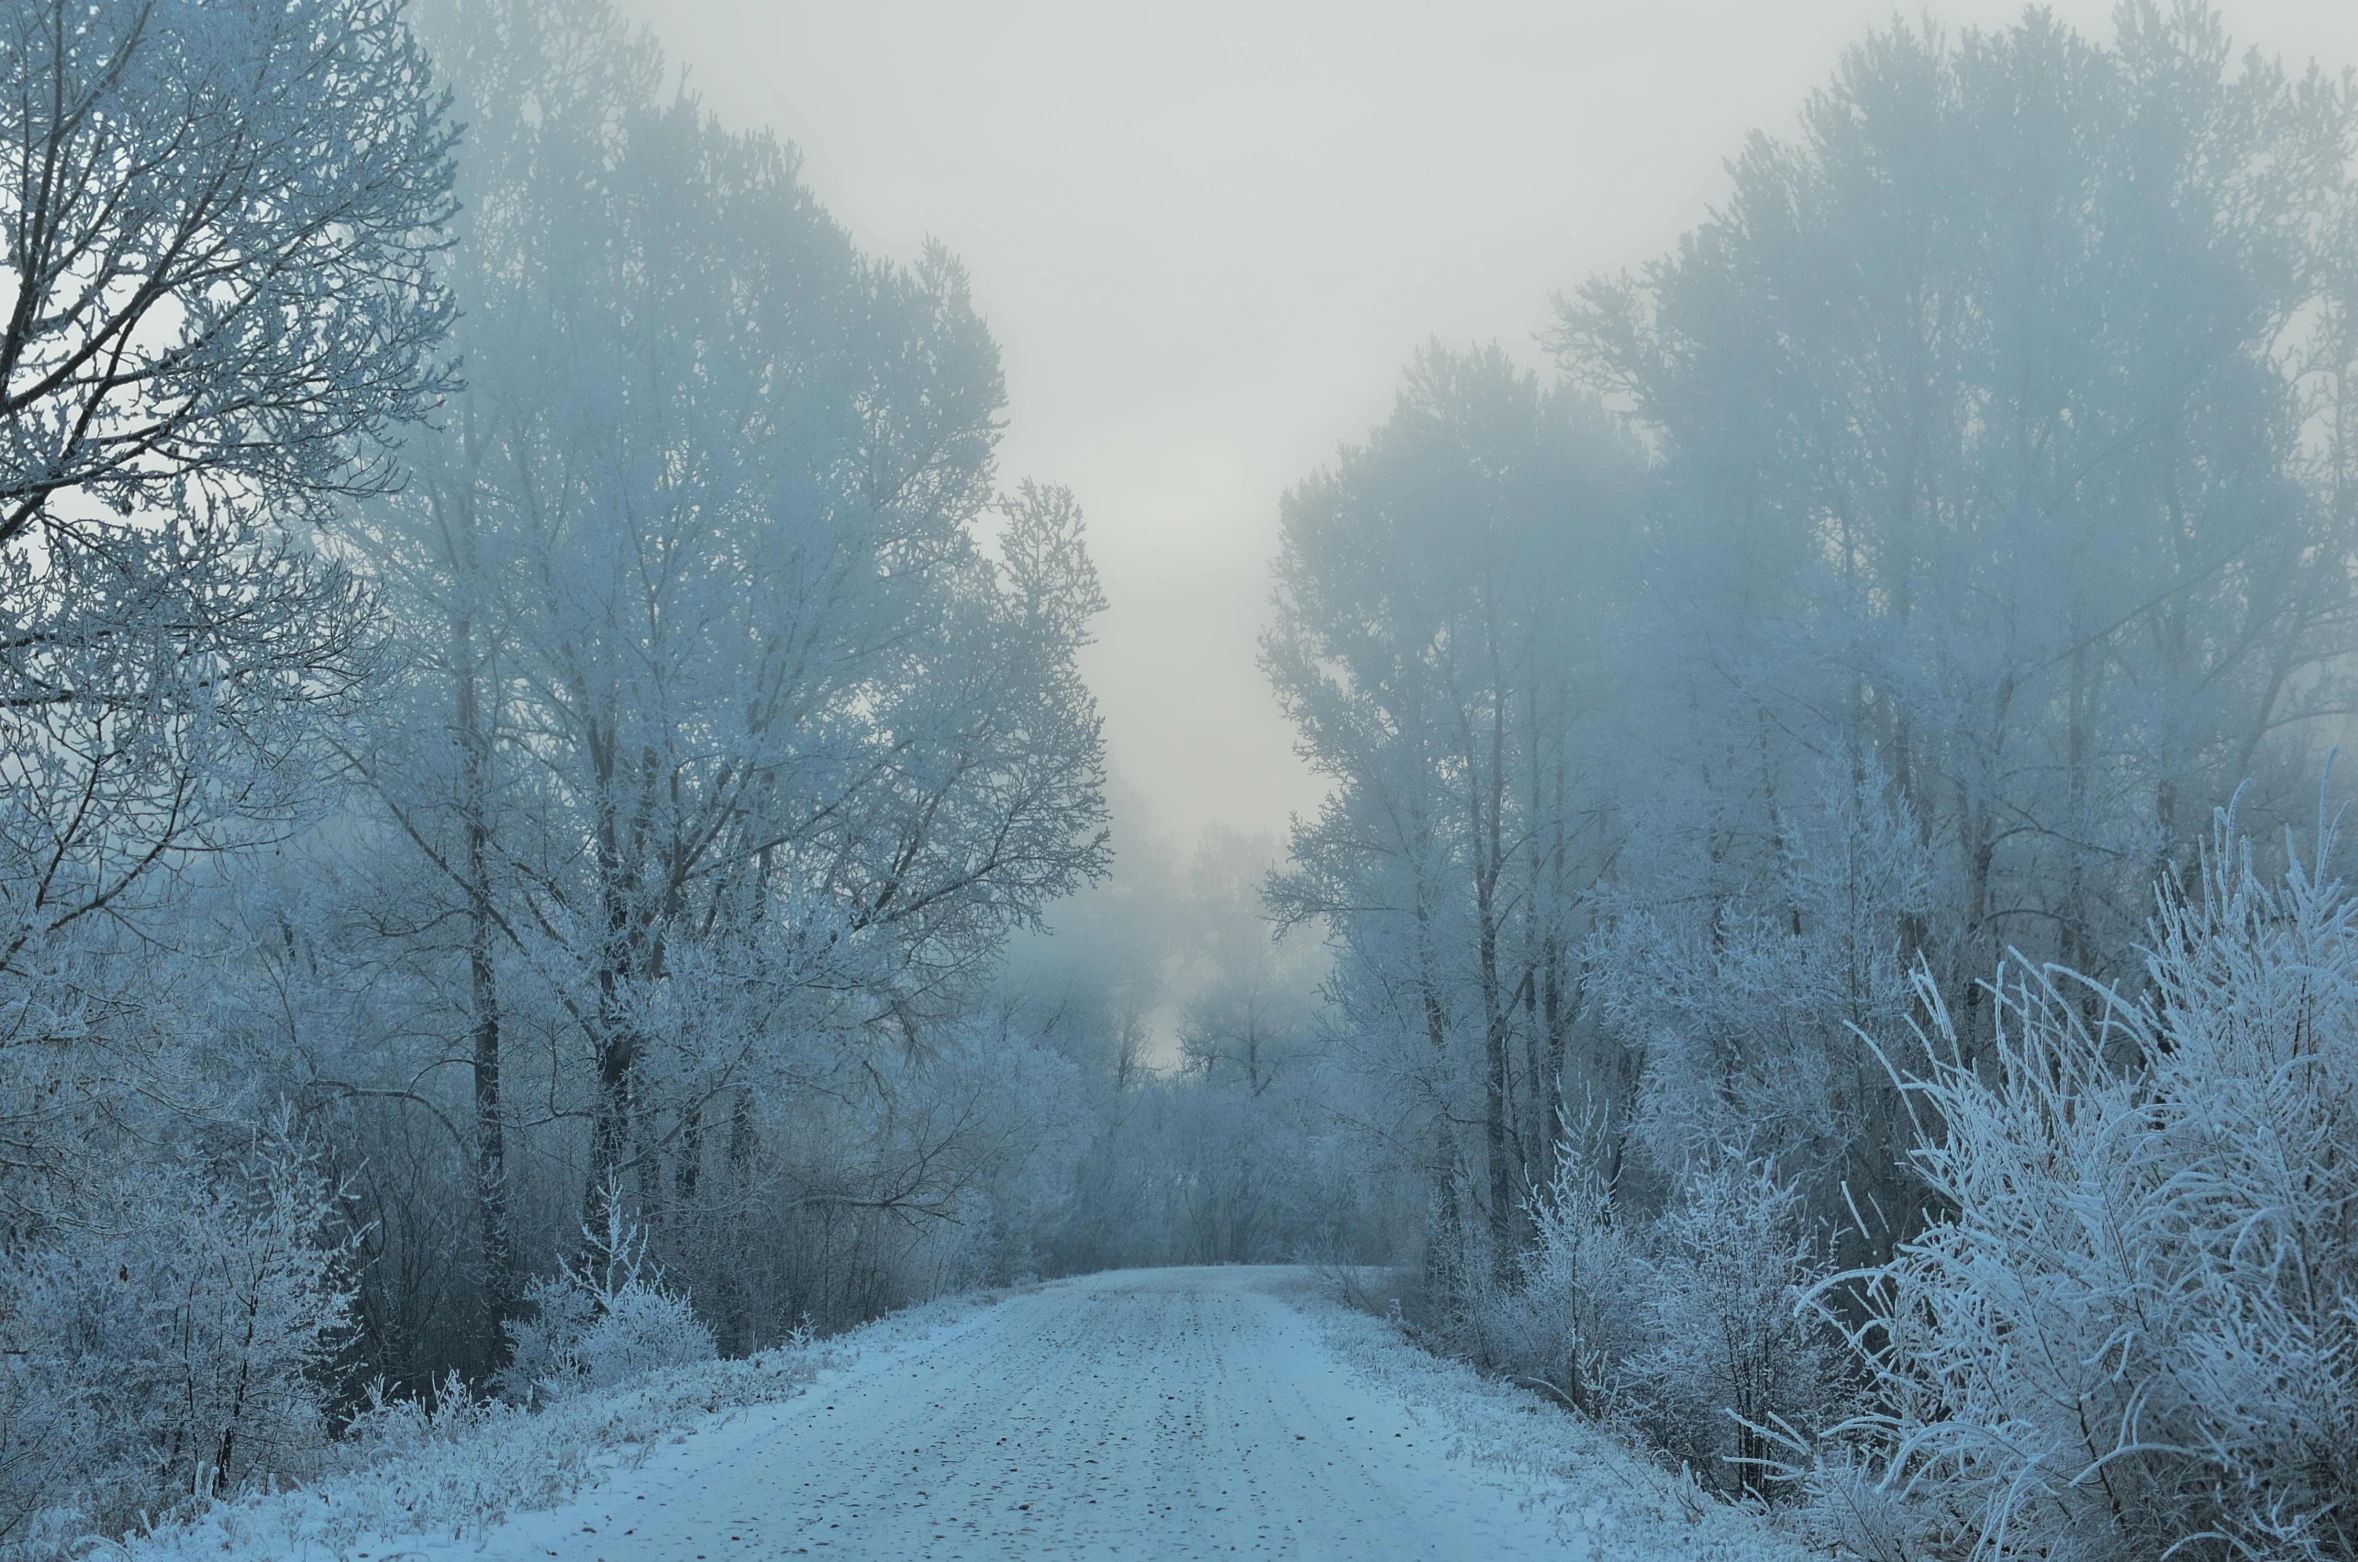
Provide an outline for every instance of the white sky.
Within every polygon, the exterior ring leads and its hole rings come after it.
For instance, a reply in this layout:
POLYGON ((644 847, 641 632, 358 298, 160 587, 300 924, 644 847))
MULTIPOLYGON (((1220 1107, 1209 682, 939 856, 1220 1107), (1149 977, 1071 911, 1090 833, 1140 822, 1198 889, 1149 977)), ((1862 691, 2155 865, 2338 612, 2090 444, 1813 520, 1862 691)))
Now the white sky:
MULTIPOLYGON (((1105 712, 1112 769, 1145 797, 1156 830, 1184 844, 1212 822, 1272 831, 1320 797, 1254 664, 1280 494, 1384 417, 1404 362, 1422 339, 1499 340, 1535 366, 1550 293, 1662 251, 1724 193, 1723 162, 1753 127, 1783 134, 1844 45, 1895 13, 1885 0, 1409 3, 1375 0, 629 0, 714 110, 735 126, 769 125, 802 147, 808 182, 864 249, 906 260, 937 236, 969 265, 979 306, 1002 347, 1011 401, 1003 473, 1069 484, 1086 509, 1111 604, 1086 665, 1105 712)), ((2292 60, 2358 65, 2358 0, 2232 0, 2225 13, 2236 38, 2292 60)), ((1933 12, 1951 26, 2012 20, 2014 0, 1944 0, 1933 12)), ((2110 0, 2063 0, 2052 9, 2086 30, 2109 36, 2110 0)))

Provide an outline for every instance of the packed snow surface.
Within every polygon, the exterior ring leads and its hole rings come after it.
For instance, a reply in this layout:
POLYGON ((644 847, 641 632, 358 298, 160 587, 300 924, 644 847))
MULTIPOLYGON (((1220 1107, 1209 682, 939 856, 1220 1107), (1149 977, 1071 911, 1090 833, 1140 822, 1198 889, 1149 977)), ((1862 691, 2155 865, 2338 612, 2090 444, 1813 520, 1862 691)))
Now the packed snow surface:
POLYGON ((1118 1272, 1017 1291, 928 1332, 882 1336, 790 1398, 713 1419, 554 1511, 524 1514, 465 1539, 360 1543, 345 1556, 586 1562, 723 1562, 791 1555, 892 1559, 1261 1556, 1379 1559, 1785 1556, 1791 1548, 1750 1516, 1710 1504, 1559 1414, 1401 1345, 1382 1322, 1325 1304, 1301 1270, 1221 1268, 1118 1272))

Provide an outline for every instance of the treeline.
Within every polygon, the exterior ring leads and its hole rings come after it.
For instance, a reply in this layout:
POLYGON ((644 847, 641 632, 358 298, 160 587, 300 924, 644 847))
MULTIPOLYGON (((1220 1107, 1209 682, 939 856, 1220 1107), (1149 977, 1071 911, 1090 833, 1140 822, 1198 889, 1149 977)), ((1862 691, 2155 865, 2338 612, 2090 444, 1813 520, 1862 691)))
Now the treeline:
POLYGON ((1141 801, 1116 789, 1119 874, 1057 909, 1050 937, 1017 940, 996 982, 995 1011, 1007 1033, 1076 1062, 1083 1089, 1060 1108, 1067 1184, 1033 1229, 1034 1255, 1043 1275, 1118 1267, 1218 1263, 1390 1263, 1415 1245, 1422 1191, 1416 1173, 1361 1141, 1358 1131, 1387 1121, 1383 1084, 1355 1070, 1335 1044, 1324 994, 1328 953, 1308 930, 1277 938, 1266 916, 1265 887, 1281 853, 1277 840, 1213 826, 1184 857, 1151 833, 1141 801))
POLYGON ((1806 1499, 1828 1537, 1870 1557, 2358 1556, 2357 955, 2318 787, 2351 714, 2358 534, 2358 101, 2348 80, 2235 53, 2214 13, 2131 2, 2103 44, 2038 11, 1991 33, 1897 23, 1850 50, 1788 139, 1755 136, 1729 165, 1729 195, 1671 254, 1557 300, 1547 384, 1492 349, 1422 353, 1388 422, 1287 496, 1268 669, 1333 797, 1296 831, 1274 909, 1331 935, 1336 1035, 1390 1116, 1363 1139, 1424 1184, 1418 1323, 1428 1336, 1617 1422, 1729 1494, 1806 1499))

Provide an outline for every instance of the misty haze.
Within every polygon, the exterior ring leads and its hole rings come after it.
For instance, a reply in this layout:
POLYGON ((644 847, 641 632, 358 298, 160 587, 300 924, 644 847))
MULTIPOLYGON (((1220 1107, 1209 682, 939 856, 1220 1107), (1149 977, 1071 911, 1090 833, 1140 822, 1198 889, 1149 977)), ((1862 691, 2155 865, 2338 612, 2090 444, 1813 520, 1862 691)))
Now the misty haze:
POLYGON ((0 0, 0 1562, 582 1562, 1251 1557, 1438 1562, 2358 1562, 2358 822, 2358 409, 2358 7, 2347 0, 2015 0, 1414 4, 1355 0, 0 0))

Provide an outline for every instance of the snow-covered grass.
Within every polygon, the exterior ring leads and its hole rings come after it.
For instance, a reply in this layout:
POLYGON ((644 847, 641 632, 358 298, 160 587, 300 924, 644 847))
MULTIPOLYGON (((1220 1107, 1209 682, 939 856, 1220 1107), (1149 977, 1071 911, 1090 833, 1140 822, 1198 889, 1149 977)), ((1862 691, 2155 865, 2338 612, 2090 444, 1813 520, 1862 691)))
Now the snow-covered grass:
POLYGON ((1432 1412, 1447 1430, 1452 1457, 1521 1486, 1525 1503, 1552 1513, 1570 1559, 1621 1559, 1658 1555, 1707 1562, 1780 1562, 1820 1555, 1778 1517, 1707 1493, 1685 1470, 1670 1470, 1637 1452, 1613 1434, 1525 1387, 1483 1374, 1465 1362, 1432 1353, 1406 1338, 1396 1324, 1337 1297, 1331 1279, 1298 1303, 1317 1320, 1324 1342, 1355 1369, 1432 1412))
POLYGON ((789 1344, 739 1360, 703 1362, 651 1374, 619 1389, 566 1396, 537 1411, 454 1395, 430 1412, 412 1402, 388 1405, 363 1417, 347 1447, 347 1468, 305 1486, 219 1502, 195 1518, 117 1541, 97 1540, 92 1553, 155 1562, 294 1562, 366 1555, 375 1537, 419 1535, 479 1536, 513 1514, 555 1507, 619 1470, 635 1467, 661 1444, 719 1414, 800 1395, 823 1369, 849 1363, 868 1350, 939 1329, 997 1299, 995 1293, 974 1293, 921 1304, 832 1339, 789 1344))

